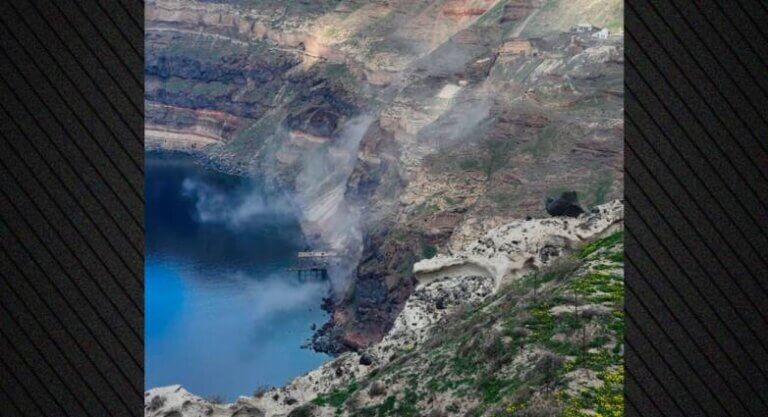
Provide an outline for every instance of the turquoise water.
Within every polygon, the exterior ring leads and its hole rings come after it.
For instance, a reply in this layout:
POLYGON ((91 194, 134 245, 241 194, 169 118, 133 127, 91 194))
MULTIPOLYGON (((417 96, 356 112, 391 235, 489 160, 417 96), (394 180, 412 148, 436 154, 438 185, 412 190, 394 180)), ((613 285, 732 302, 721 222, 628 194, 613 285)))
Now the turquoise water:
POLYGON ((311 324, 321 325, 327 318, 319 307, 327 290, 326 283, 301 283, 287 270, 304 244, 297 216, 289 199, 279 194, 266 192, 260 185, 249 180, 208 170, 182 155, 147 154, 145 162, 146 228, 145 298, 146 308, 145 337, 145 383, 147 388, 179 383, 193 393, 204 397, 217 395, 231 401, 240 395, 250 395, 256 387, 267 385, 281 385, 323 363, 329 357, 300 347, 312 336, 311 324))

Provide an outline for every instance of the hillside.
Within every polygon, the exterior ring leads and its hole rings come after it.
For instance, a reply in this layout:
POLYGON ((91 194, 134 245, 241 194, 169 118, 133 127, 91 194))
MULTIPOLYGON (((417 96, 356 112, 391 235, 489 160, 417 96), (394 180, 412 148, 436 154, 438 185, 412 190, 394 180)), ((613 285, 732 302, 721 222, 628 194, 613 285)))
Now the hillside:
POLYGON ((413 290, 412 266, 419 260, 456 251, 494 227, 519 218, 544 215, 543 200, 566 190, 577 190, 584 206, 591 207, 622 196, 623 66, 622 6, 619 0, 267 0, 199 1, 157 0, 146 2, 146 147, 191 152, 218 169, 263 178, 277 187, 290 190, 305 214, 303 229, 314 247, 344 253, 345 261, 333 275, 332 320, 320 329, 314 341, 315 348, 335 354, 370 347, 387 334, 413 290), (604 27, 612 31, 600 38, 595 27, 604 27))
POLYGON ((557 261, 542 271, 529 274, 475 306, 466 306, 453 312, 433 329, 423 345, 394 352, 388 363, 344 387, 319 396, 310 404, 335 409, 334 414, 364 417, 385 416, 579 416, 584 415, 623 416, 623 288, 622 233, 617 232, 557 261))
POLYGON ((199 416, 229 417, 326 416, 555 416, 623 416, 623 205, 617 201, 600 206, 577 219, 555 218, 520 220, 495 228, 454 256, 444 256, 417 263, 414 270, 419 283, 389 332, 380 343, 358 353, 347 353, 283 387, 255 392, 232 404, 220 405, 198 398, 178 386, 153 389, 145 397, 148 417, 199 416))

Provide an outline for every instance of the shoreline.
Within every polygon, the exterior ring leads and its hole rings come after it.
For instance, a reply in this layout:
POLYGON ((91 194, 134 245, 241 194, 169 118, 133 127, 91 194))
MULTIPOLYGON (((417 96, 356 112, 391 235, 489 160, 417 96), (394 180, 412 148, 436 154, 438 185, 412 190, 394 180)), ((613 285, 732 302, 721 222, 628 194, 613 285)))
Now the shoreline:
MULTIPOLYGON (((150 149, 146 149, 144 153, 187 155, 204 168, 225 174, 239 177, 255 179, 259 181, 265 186, 272 190, 282 189, 287 190, 291 193, 296 192, 273 178, 268 178, 264 175, 256 175, 252 172, 247 172, 234 168, 230 162, 225 159, 217 157, 210 150, 219 145, 212 145, 203 148, 195 149, 184 149, 155 147, 150 149)), ((334 329, 333 312, 342 294, 337 294, 333 290, 331 285, 319 308, 327 313, 329 317, 325 323, 318 324, 309 341, 310 349, 315 352, 326 354, 332 357, 337 357, 346 352, 355 350, 334 339, 332 331, 334 329)), ((304 229, 304 218, 300 217, 303 237, 306 243, 308 237, 304 229)))
MULTIPOLYGON (((430 348, 428 342, 438 327, 466 309, 481 305, 529 274, 557 265, 557 259, 576 253, 589 244, 616 234, 623 230, 623 202, 614 200, 576 218, 553 217, 525 220, 520 219, 493 229, 481 239, 454 255, 420 263, 414 268, 419 284, 392 328, 383 340, 362 352, 348 352, 296 378, 287 384, 253 396, 241 396, 232 404, 213 404, 198 397, 178 385, 162 387, 147 392, 145 401, 147 408, 151 409, 153 399, 160 397, 168 401, 162 410, 171 410, 178 405, 216 416, 218 412, 238 414, 239 410, 250 410, 260 416, 274 417, 307 407, 314 410, 323 409, 323 416, 332 415, 325 413, 329 404, 316 400, 338 393, 371 375, 377 375, 383 368, 403 366, 403 358, 420 348, 430 348), (461 272, 455 265, 473 263, 500 265, 481 274, 461 272), (436 280, 430 275, 441 270, 441 278, 436 280), (557 248, 555 253, 540 248, 557 248)), ((529 357, 522 351, 520 361, 529 357)))
MULTIPOLYGON (((204 167, 224 174, 242 177, 252 177, 249 173, 235 168, 225 162, 225 160, 218 158, 214 158, 210 152, 204 150, 209 148, 208 146, 201 148, 193 149, 171 148, 165 148, 158 146, 153 146, 144 150, 144 154, 156 154, 160 155, 167 154, 172 155, 176 154, 189 156, 204 167)), ((213 146, 221 146, 219 145, 210 145, 213 146)))
MULTIPOLYGON (((288 317, 291 323, 287 329, 296 336, 287 338, 268 336, 281 346, 285 346, 289 350, 294 351, 302 357, 306 357, 309 362, 312 366, 309 368, 299 368, 291 371, 291 366, 282 366, 269 367, 276 370, 264 373, 265 383, 279 385, 287 382, 300 375, 304 372, 315 367, 309 358, 317 356, 319 362, 321 364, 334 359, 334 356, 322 351, 313 348, 312 339, 317 329, 327 322, 329 316, 323 308, 325 301, 329 295, 330 287, 323 282, 323 286, 312 284, 311 291, 315 294, 310 298, 306 298, 307 302, 300 306, 291 303, 291 297, 288 298, 291 310, 286 313, 287 315, 280 313, 280 317, 263 317, 257 320, 265 326, 278 329, 283 328, 283 323, 281 317, 288 317), (285 381, 278 381, 270 378, 278 377, 287 370, 285 381), (301 312, 308 309, 313 313, 301 312), (306 352, 302 354, 299 352, 306 352)), ((152 172, 157 172, 157 174, 153 174, 160 182, 157 184, 163 184, 165 176, 157 177, 160 173, 167 172, 172 174, 167 178, 178 178, 168 184, 176 184, 182 179, 191 176, 202 175, 200 179, 212 178, 212 184, 219 178, 226 178, 228 175, 236 184, 245 184, 245 180, 248 176, 243 175, 235 176, 225 171, 219 170, 207 162, 209 159, 204 155, 199 153, 185 152, 176 150, 158 149, 145 150, 145 158, 147 165, 149 170, 157 170, 152 172), (215 174, 210 177, 205 172, 215 174), (237 178, 243 178, 242 181, 237 178)), ((291 237, 285 239, 296 243, 290 244, 296 248, 284 251, 279 256, 281 260, 272 267, 266 266, 271 272, 267 272, 266 275, 260 274, 257 280, 269 282, 272 274, 281 274, 280 282, 283 282, 283 276, 290 281, 287 288, 288 294, 284 288, 281 294, 289 295, 298 292, 305 293, 301 289, 305 287, 297 283, 294 275, 286 271, 293 263, 294 250, 299 251, 303 248, 306 237, 304 232, 300 226, 300 213, 294 213, 289 216, 295 220, 291 220, 291 237)), ((228 309, 241 317, 237 322, 247 323, 250 322, 249 316, 251 316, 250 311, 255 309, 259 311, 272 308, 268 298, 254 294, 255 297, 250 297, 258 304, 245 305, 236 309, 228 309)), ((151 386, 147 386, 147 390, 165 386, 170 383, 177 383, 183 379, 175 379, 173 372, 161 372, 151 378, 155 381, 151 386)), ((246 258, 239 256, 232 260, 244 271, 250 268, 249 264, 261 272, 263 261, 257 260, 249 260, 247 252, 238 251, 237 253, 246 253, 246 258), (239 261, 245 259, 245 264, 239 261)), ((179 343, 171 342, 169 336, 162 336, 163 333, 152 332, 166 338, 156 338, 161 344, 156 346, 169 346, 172 348, 179 343)), ((234 400, 240 395, 248 392, 254 387, 249 386, 244 390, 235 392, 231 391, 226 391, 227 399, 234 400)), ((270 294, 269 289, 275 287, 270 285, 263 287, 258 284, 254 287, 248 286, 248 288, 255 288, 260 294, 270 294)), ((196 383, 196 379, 191 379, 182 372, 178 376, 183 377, 186 385, 192 383, 196 383)), ((245 194, 241 194, 239 190, 237 195, 248 195, 253 192, 249 185, 244 189, 237 185, 235 189, 242 190, 246 190, 245 194)), ((207 266, 199 271, 218 271, 220 266, 207 266)), ((159 352, 158 354, 153 353, 153 357, 157 360, 163 361, 163 354, 159 352)), ((221 190, 224 194, 235 195, 230 187, 221 190)), ((223 260, 213 261, 217 265, 226 265, 229 258, 223 260)), ((206 293, 196 290, 191 291, 197 295, 189 299, 198 299, 199 295, 206 293)), ((161 228, 152 228, 151 233, 155 236, 163 236, 154 230, 161 230, 161 228)), ((254 236, 269 236, 264 233, 272 233, 256 231, 254 236)), ((275 206, 277 213, 285 211, 281 205, 275 206)), ((196 303, 189 304, 192 312, 197 311, 196 303)), ((188 335, 188 331, 180 330, 174 330, 172 334, 179 332, 188 335)), ((181 319, 177 318, 176 321, 183 322, 189 322, 190 319, 181 319)), ((162 212, 159 217, 155 217, 155 219, 164 219, 162 212)), ((153 188, 149 187, 147 192, 154 193, 153 188)), ((191 207, 195 204, 193 199, 192 202, 186 204, 191 207)), ((264 349, 256 348, 253 352, 259 352, 264 349)), ((257 258, 263 260, 266 255, 261 255, 257 258)), ((152 273, 151 277, 153 278, 157 275, 148 270, 148 273, 152 273)), ((231 233, 241 233, 234 229, 231 233)), ((258 366, 264 366, 268 365, 269 361, 264 364, 258 366)), ((251 236, 251 232, 247 232, 246 236, 251 236)), ((214 392, 208 392, 208 394, 216 394, 215 389, 214 392)), ((194 234, 189 235, 184 236, 190 236, 194 239, 194 234)), ((204 391, 206 384, 202 384, 204 391)), ((262 189, 268 193, 267 188, 262 189)), ((221 312, 226 310, 217 309, 221 312)), ((264 335, 271 335, 271 332, 264 335)), ((155 203, 154 207, 159 207, 155 203)), ((148 336, 152 340, 153 336, 148 336)), ((173 366, 169 361, 169 366, 173 366)), ((226 183, 231 182, 227 179, 226 183)), ((260 188, 257 184, 256 189, 260 188)), ((216 302, 220 304, 221 300, 216 302)), ((193 257, 195 253, 191 253, 193 257)), ((259 356, 264 358, 267 356, 259 356)), ((165 221, 160 222, 165 224, 165 221)))

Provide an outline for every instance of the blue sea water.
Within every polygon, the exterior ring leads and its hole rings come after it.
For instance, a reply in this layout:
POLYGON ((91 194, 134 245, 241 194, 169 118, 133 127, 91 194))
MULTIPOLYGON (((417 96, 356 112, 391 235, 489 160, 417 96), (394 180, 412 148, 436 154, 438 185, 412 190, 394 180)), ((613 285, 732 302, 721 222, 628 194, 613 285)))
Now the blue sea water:
POLYGON ((176 384, 181 384, 192 393, 202 396, 219 395, 230 401, 241 395, 250 395, 255 388, 266 385, 281 385, 329 360, 326 355, 300 348, 312 334, 311 324, 323 324, 326 318, 320 306, 328 284, 315 282, 301 283, 288 271, 303 243, 300 225, 289 199, 277 193, 267 191, 254 181, 208 170, 184 155, 149 153, 145 157, 146 233, 145 288, 146 319, 145 324, 145 388, 176 384))

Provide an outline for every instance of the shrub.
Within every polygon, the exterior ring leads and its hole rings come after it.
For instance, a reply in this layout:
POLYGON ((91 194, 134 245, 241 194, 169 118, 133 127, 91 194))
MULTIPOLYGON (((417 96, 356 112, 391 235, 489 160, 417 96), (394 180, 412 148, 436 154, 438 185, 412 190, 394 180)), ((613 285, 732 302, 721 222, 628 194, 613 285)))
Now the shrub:
POLYGON ((380 381, 376 381, 371 384, 371 385, 368 391, 368 393, 371 397, 375 397, 384 395, 387 391, 386 388, 383 383, 379 382, 380 381))
POLYGON ((597 390, 596 401, 596 410, 599 415, 609 417, 620 417, 624 415, 624 398, 623 394, 624 378, 624 370, 623 366, 618 366, 617 368, 603 372, 599 377, 605 383, 597 390))
POLYGON ((437 249, 436 247, 432 245, 427 244, 422 246, 422 255, 424 259, 430 259, 436 256, 437 254, 437 249))
POLYGON ((619 231, 612 234, 607 237, 598 240, 586 245, 577 253, 580 258, 585 258, 598 250, 602 248, 610 247, 623 242, 624 236, 624 231, 619 231))
POLYGON ((353 393, 357 391, 358 387, 357 383, 354 382, 344 389, 335 389, 327 394, 322 394, 315 398, 311 403, 321 406, 329 405, 335 408, 341 407, 353 393))

